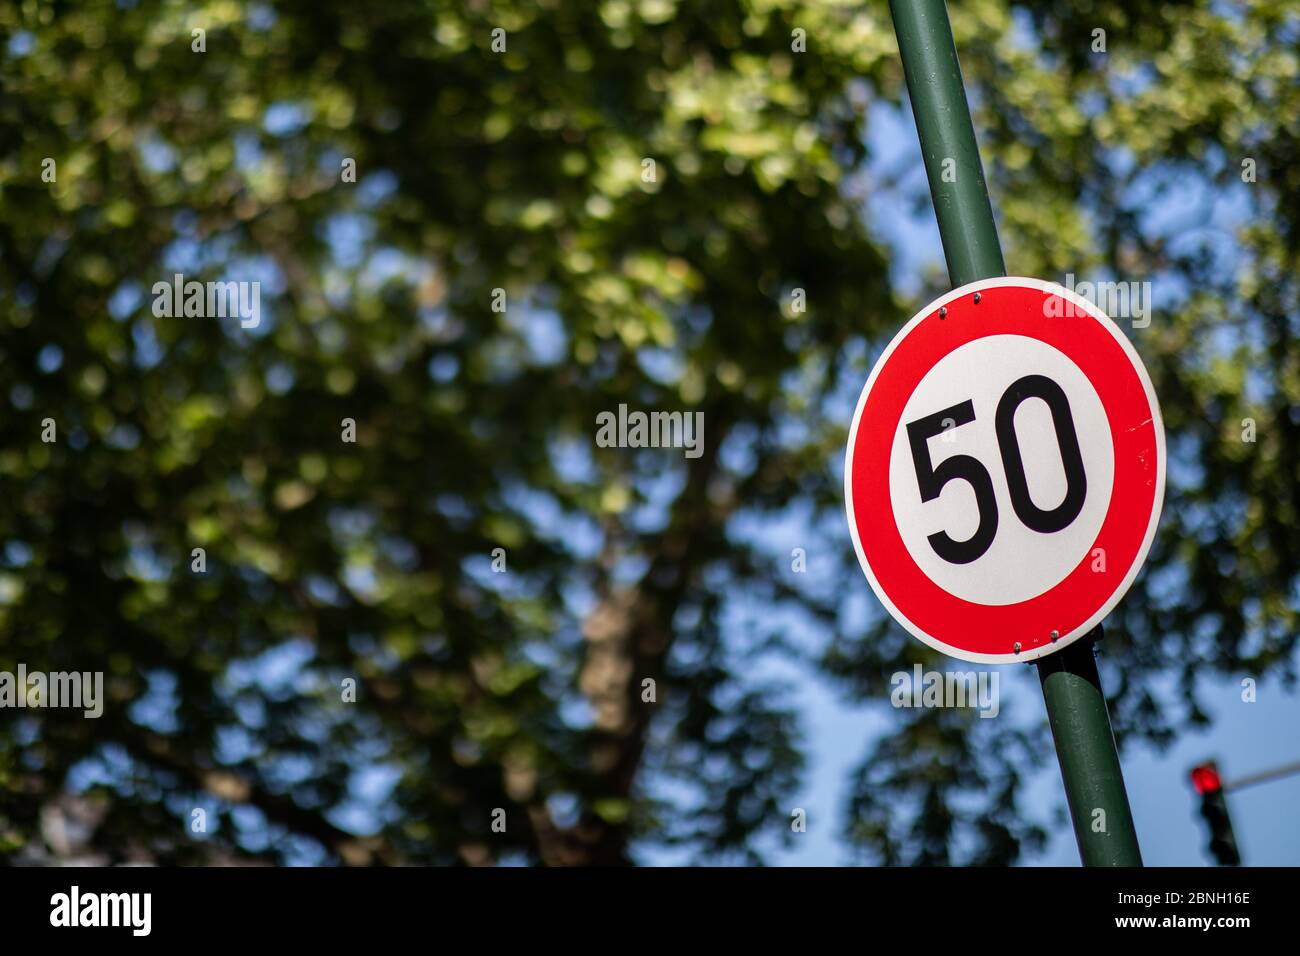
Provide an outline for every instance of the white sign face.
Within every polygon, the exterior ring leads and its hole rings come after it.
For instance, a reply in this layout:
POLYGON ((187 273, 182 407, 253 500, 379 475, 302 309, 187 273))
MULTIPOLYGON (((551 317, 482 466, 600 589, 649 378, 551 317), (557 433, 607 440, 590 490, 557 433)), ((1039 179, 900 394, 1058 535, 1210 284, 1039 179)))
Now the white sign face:
MULTIPOLYGON (((930 579, 950 594, 982 605, 1014 604, 1033 598, 1059 584, 1088 552, 1101 527, 1109 505, 1114 463, 1109 424, 1099 396, 1076 365, 1054 347, 1025 336, 997 335, 976 339, 946 355, 923 377, 905 408, 896 433, 890 464, 890 494, 896 522, 909 553, 930 579), (1015 383, 1033 375, 1045 375, 1066 395, 1061 418, 1068 450, 1077 445, 1087 486, 1075 517, 1055 534, 1042 534, 1018 520, 995 425, 999 405, 1015 383), (971 400, 974 419, 958 427, 953 413, 939 419, 945 430, 926 441, 933 469, 954 456, 969 456, 981 463, 989 477, 998 519, 988 548, 968 563, 954 563, 937 553, 927 536, 942 531, 960 542, 974 537, 981 519, 980 503, 970 482, 950 479, 935 499, 923 502, 906 426, 934 410, 955 408, 971 400)), ((1075 502, 1066 503, 1070 489, 1052 407, 1040 396, 1030 396, 1017 405, 1011 419, 1020 452, 1028 503, 1039 510, 1067 517, 1075 502)))
POLYGON ((907 325, 885 351, 864 388, 854 420, 846 464, 846 500, 851 529, 863 568, 885 607, 917 637, 951 655, 981 662, 1028 661, 1066 646, 1096 625, 1125 592, 1149 550, 1163 495, 1165 451, 1158 406, 1144 369, 1128 341, 1101 312, 1060 287, 1030 279, 1007 278, 972 284, 932 303, 907 325))

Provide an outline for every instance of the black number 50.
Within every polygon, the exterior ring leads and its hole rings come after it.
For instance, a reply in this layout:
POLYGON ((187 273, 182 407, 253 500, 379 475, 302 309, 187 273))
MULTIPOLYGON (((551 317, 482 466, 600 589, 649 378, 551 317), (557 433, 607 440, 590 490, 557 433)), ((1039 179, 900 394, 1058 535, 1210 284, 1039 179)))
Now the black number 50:
MULTIPOLYGON (((1011 503, 1019 520, 1028 528, 1041 533, 1052 533, 1066 528, 1080 515, 1086 495, 1087 485, 1076 429, 1067 397, 1058 384, 1043 375, 1028 375, 1014 382, 1001 397, 995 415, 995 427, 1011 503), (1044 400, 1050 410, 1068 488, 1062 502, 1051 510, 1040 509, 1031 499, 1013 419, 1020 403, 1032 397, 1044 400)), ((978 529, 967 540, 957 542, 944 531, 927 536, 935 553, 950 563, 963 564, 975 561, 990 548, 998 527, 998 511, 991 478, 983 463, 968 455, 954 455, 933 467, 927 440, 945 430, 975 421, 973 402, 968 400, 916 420, 906 425, 922 503, 937 498, 946 484, 955 478, 966 481, 974 492, 979 515, 978 529)))

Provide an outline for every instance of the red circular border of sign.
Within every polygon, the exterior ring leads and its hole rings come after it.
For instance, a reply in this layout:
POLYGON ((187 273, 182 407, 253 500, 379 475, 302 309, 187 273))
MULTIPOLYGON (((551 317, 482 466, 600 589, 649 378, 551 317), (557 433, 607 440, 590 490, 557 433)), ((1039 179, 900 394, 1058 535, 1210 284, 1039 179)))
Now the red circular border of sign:
POLYGON ((924 319, 902 332, 881 360, 855 417, 847 483, 860 558, 869 565, 873 585, 919 637, 924 635, 945 651, 988 661, 1030 659, 1047 652, 1052 630, 1070 638, 1130 582, 1153 534, 1157 492, 1163 490, 1163 446, 1158 407, 1137 359, 1093 313, 1094 307, 1064 290, 1035 280, 1004 279, 972 284, 935 302, 924 319), (853 469, 853 462, 889 462, 903 408, 924 375, 943 357, 968 342, 998 333, 1026 336, 1051 345, 1076 364, 1096 389, 1106 411, 1114 444, 1115 469, 1109 508, 1098 535, 1078 565, 1057 585, 1027 601, 997 606, 979 604, 954 596, 931 581, 910 555, 896 526, 889 488, 889 467, 853 469), (1047 315, 1044 302, 1055 294, 1076 313, 1065 317, 1047 315), (1094 549, 1104 548, 1108 571, 1095 574, 1091 569, 1094 549), (963 634, 961 647, 939 636, 963 634), (978 287, 982 301, 975 305, 971 291, 978 287), (947 318, 937 316, 940 304, 947 304, 947 318))

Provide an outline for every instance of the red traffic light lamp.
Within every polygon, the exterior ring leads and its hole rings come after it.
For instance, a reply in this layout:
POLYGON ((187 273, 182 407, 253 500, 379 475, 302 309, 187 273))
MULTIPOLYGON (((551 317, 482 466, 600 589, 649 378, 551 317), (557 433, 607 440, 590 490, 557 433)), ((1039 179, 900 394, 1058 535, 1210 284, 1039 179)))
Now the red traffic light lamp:
POLYGON ((1192 783, 1198 794, 1203 796, 1209 793, 1217 792, 1222 790, 1222 780, 1214 763, 1208 763, 1193 768, 1190 773, 1192 783))
POLYGON ((1192 768, 1190 774, 1191 782, 1201 798, 1200 812, 1207 825, 1210 834, 1209 851, 1219 865, 1239 865, 1241 861, 1226 803, 1222 780, 1215 763, 1211 761, 1192 768))

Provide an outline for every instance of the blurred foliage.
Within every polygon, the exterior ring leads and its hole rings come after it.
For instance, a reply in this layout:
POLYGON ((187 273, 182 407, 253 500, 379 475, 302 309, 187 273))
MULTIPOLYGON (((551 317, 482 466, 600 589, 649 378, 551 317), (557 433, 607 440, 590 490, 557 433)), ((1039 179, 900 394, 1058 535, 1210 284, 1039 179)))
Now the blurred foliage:
MULTIPOLYGON (((64 711, 0 712, 0 852, 33 861, 73 852, 50 835, 52 814, 87 819, 83 853, 96 860, 627 863, 651 847, 677 847, 691 859, 756 861, 786 836, 807 747, 781 660, 811 666, 889 721, 855 777, 844 832, 871 859, 893 862, 1006 862, 1042 842, 1044 819, 1018 797, 1021 781, 1051 753, 1040 714, 1021 730, 961 712, 888 710, 888 674, 929 654, 872 610, 843 523, 839 468, 853 400, 877 349, 943 277, 904 294, 871 197, 897 191, 926 215, 923 176, 879 174, 867 146, 873 120, 906 99, 885 4, 709 0, 183 3, 21 0, 0 11, 0 435, 0 669, 105 671, 109 702, 96 722, 64 711), (594 447, 595 416, 620 404, 705 412, 704 456, 594 447), (188 279, 261 281, 262 323, 154 316, 151 287, 179 272, 188 279), (795 520, 810 573, 796 576, 776 528, 795 520), (208 834, 188 832, 194 807, 208 810, 208 834), (206 573, 191 572, 192 549, 206 549, 206 573)), ((1293 677, 1300 517, 1300 376, 1291 342, 1298 298, 1297 11, 1286 3, 970 2, 951 7, 1009 267, 1015 274, 1152 280, 1157 314, 1134 338, 1161 395, 1172 457, 1165 519, 1149 567, 1106 629, 1117 733, 1162 741, 1196 720, 1195 675, 1212 671, 1293 677), (1239 440, 1245 417, 1259 422, 1255 445, 1239 440), (1161 674, 1177 677, 1178 695, 1157 694, 1161 674), (1240 180, 1245 157, 1257 161, 1258 182, 1240 180)))

